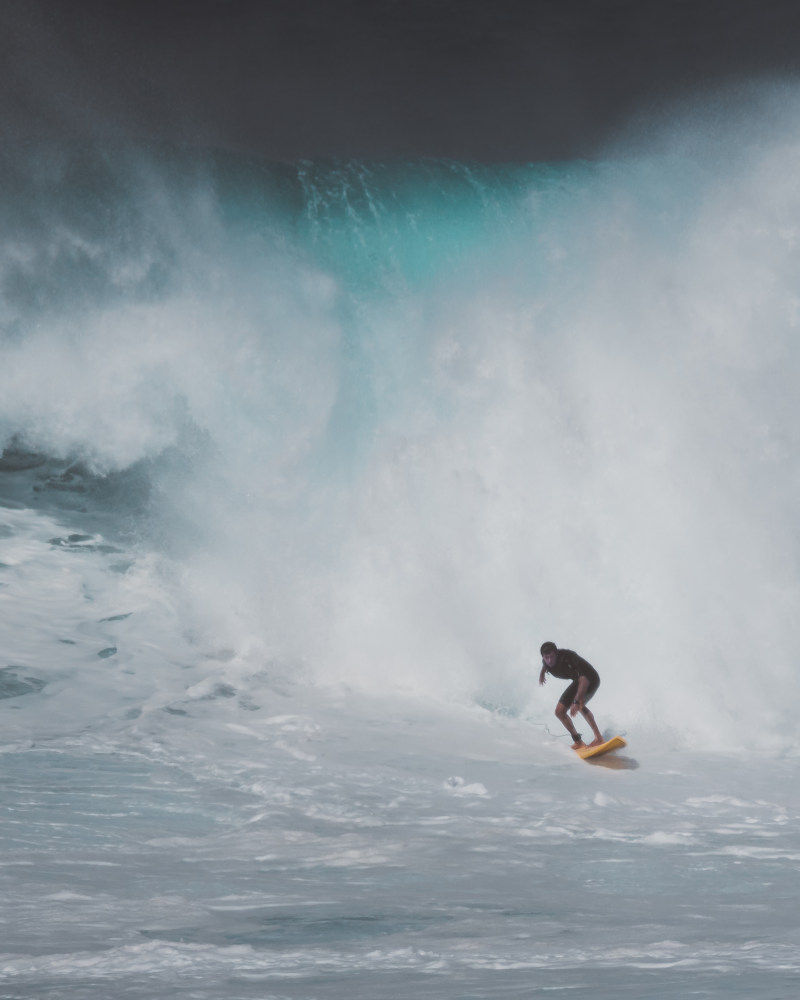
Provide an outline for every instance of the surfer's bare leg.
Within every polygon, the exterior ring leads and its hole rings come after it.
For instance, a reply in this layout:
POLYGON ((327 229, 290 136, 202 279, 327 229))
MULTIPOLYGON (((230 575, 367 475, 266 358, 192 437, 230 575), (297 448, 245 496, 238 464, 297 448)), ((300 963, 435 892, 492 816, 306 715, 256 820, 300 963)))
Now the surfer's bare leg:
POLYGON ((556 716, 569 732, 573 740, 572 749, 578 749, 585 746, 585 745, 570 719, 568 713, 567 707, 559 701, 554 712, 556 716))
POLYGON ((602 735, 597 725, 592 712, 585 705, 579 709, 579 710, 590 726, 594 734, 595 738, 588 746, 597 746, 604 742, 602 735))

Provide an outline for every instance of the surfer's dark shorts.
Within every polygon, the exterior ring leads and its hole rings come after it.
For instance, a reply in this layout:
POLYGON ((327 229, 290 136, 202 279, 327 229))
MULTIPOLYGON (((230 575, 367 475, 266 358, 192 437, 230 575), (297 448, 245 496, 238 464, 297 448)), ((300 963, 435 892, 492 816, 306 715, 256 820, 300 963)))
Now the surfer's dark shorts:
MULTIPOLYGON (((559 698, 559 703, 569 709, 575 700, 579 684, 579 679, 572 681, 559 698)), ((584 703, 588 702, 594 695, 599 687, 600 681, 599 675, 596 678, 590 681, 589 687, 585 696, 584 703)))

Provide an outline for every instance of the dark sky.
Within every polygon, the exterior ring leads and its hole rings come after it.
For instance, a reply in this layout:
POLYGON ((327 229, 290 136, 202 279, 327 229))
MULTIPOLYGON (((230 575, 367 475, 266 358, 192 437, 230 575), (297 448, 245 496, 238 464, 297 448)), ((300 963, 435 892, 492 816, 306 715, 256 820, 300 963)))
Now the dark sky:
POLYGON ((0 0, 0 114, 5 144, 43 139, 90 140, 105 137, 246 149, 275 158, 441 156, 492 161, 557 159, 591 155, 633 114, 654 111, 672 99, 733 80, 800 72, 800 3, 793 0, 430 0, 89 0, 0 0))

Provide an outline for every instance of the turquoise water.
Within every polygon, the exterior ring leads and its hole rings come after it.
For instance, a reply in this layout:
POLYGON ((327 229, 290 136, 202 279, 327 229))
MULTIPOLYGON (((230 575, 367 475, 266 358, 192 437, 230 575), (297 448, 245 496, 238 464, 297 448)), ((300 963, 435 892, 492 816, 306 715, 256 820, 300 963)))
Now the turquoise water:
POLYGON ((799 951, 790 911, 797 892, 795 659, 800 648, 796 517, 797 148, 789 122, 778 137, 719 156, 661 151, 588 163, 488 167, 444 162, 274 164, 166 151, 58 151, 5 162, 0 249, 0 732, 4 990, 12 997, 143 997, 525 996, 554 989, 599 995, 793 996, 799 951), (577 761, 552 713, 559 688, 536 685, 543 639, 578 650, 603 677, 593 710, 603 731, 629 740, 616 768, 577 761))

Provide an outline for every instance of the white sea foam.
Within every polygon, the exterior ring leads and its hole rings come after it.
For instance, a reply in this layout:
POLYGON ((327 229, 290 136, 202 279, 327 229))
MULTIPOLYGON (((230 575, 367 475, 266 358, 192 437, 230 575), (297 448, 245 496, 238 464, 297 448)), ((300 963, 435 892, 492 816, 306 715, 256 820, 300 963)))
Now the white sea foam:
MULTIPOLYGON (((73 255, 105 274, 106 292, 95 303, 78 279, 57 289, 63 309, 33 308, 22 295, 13 301, 0 371, 0 425, 28 446, 108 474, 144 463, 153 497, 138 540, 161 548, 161 596, 176 612, 175 629, 209 651, 229 651, 220 682, 235 688, 268 659, 284 676, 467 700, 547 718, 535 682, 537 645, 548 635, 595 661, 604 679, 597 708, 605 725, 652 730, 653 738, 686 745, 791 747, 797 720, 771 692, 788 684, 799 643, 794 519, 795 239, 800 209, 793 182, 798 145, 785 135, 724 164, 665 157, 507 176, 442 170, 435 204, 421 179, 404 182, 400 203, 378 168, 303 181, 309 201, 291 236, 277 208, 259 209, 244 227, 206 177, 180 188, 140 165, 125 176, 130 247, 82 233, 80 212, 54 228, 28 233, 29 250, 3 256, 7 279, 35 285, 43 259, 73 255), (157 263, 167 276, 158 295, 142 296, 142 276, 157 263), (446 194, 463 177, 480 198, 446 194), (471 234, 456 251, 453 226, 471 234)), ((64 185, 40 193, 58 216, 64 185)))
POLYGON ((798 147, 787 130, 731 159, 658 157, 540 169, 303 167, 303 206, 286 222, 285 207, 195 172, 179 184, 153 171, 112 164, 120 201, 107 233, 55 168, 17 212, 1 247, 0 438, 10 448, 0 472, 0 690, 4 901, 1 971, 14 995, 84 997, 114 989, 134 998, 307 996, 309 987, 334 996, 522 995, 559 989, 597 995, 791 996, 800 962, 794 915, 797 895, 795 662, 799 649, 796 511, 798 147), (575 648, 597 665, 604 681, 594 703, 602 730, 627 733, 628 750, 593 764, 577 759, 552 712, 560 686, 537 687, 538 646, 545 637, 575 648))

